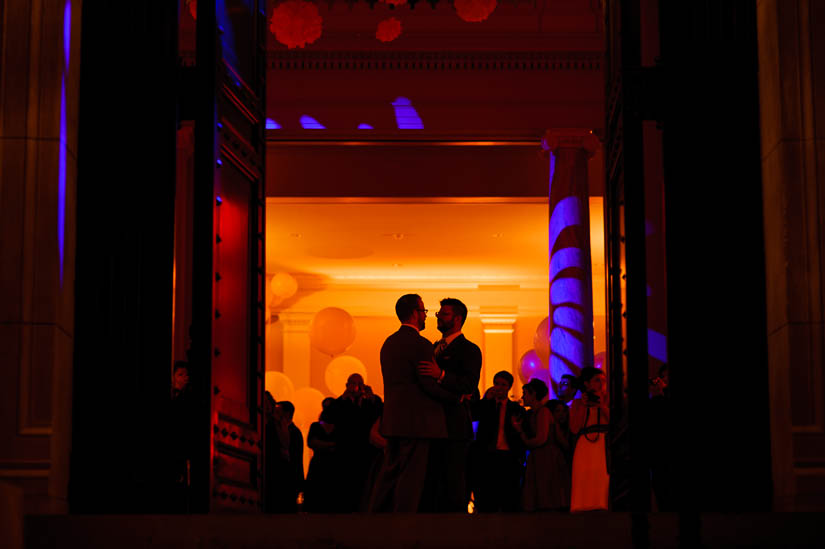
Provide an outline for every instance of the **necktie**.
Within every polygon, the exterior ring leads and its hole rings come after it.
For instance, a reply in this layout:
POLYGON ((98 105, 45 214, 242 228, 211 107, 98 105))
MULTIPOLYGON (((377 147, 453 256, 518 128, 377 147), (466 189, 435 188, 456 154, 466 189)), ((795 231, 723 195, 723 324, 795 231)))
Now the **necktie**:
POLYGON ((444 349, 447 345, 446 339, 442 339, 437 342, 437 343, 434 350, 434 355, 437 357, 442 353, 444 349))

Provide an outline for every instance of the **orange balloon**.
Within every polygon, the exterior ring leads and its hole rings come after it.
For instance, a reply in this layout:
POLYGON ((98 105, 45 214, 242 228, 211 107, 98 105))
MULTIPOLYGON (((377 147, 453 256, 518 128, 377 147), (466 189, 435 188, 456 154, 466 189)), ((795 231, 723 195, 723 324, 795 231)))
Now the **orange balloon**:
POLYGON ((289 377, 282 372, 276 371, 267 371, 265 374, 265 389, 270 392, 276 401, 291 400, 292 396, 295 391, 294 386, 289 377))
POLYGON ((287 273, 283 272, 277 272, 272 278, 270 282, 270 286, 273 296, 278 299, 283 300, 290 298, 297 292, 298 284, 294 277, 287 273))
POLYGON ((545 317, 540 323, 535 333, 533 341, 533 346, 537 355, 545 365, 549 364, 550 350, 550 342, 549 317, 545 317))
POLYGON ((356 332, 355 322, 352 316, 345 310, 334 307, 330 307, 321 310, 314 317, 311 323, 309 335, 311 346, 328 355, 333 356, 343 353, 355 340, 356 332))
POLYGON ((294 391, 291 400, 295 407, 296 415, 300 418, 300 422, 295 422, 303 429, 304 425, 308 428, 311 423, 317 421, 322 409, 322 403, 324 396, 319 390, 308 387, 304 387, 294 391))
POLYGON ((352 356, 343 355, 335 358, 328 364, 325 373, 325 381, 327 387, 333 395, 339 395, 343 393, 346 387, 346 382, 350 375, 357 373, 361 375, 365 383, 367 383, 367 370, 363 363, 358 359, 352 356))

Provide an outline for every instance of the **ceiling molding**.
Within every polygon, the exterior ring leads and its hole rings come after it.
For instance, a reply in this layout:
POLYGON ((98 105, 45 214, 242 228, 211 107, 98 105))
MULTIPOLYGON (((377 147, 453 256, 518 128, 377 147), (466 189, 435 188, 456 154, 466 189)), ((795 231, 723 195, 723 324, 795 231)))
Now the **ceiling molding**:
POLYGON ((285 71, 298 70, 370 70, 387 71, 391 70, 412 71, 557 71, 561 70, 584 71, 601 71, 603 56, 602 52, 498 52, 494 51, 448 52, 423 51, 417 52, 376 51, 271 51, 267 53, 268 69, 285 71))

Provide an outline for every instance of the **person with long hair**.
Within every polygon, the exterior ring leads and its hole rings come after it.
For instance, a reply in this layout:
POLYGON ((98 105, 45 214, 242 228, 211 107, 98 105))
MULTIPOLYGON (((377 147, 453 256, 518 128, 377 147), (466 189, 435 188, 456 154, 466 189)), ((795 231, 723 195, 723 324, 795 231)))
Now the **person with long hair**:
POLYGON ((334 398, 328 397, 322 401, 322 411, 317 422, 311 424, 307 437, 307 446, 314 451, 310 462, 305 484, 304 497, 304 511, 318 513, 333 513, 342 511, 340 500, 342 483, 340 476, 346 473, 342 470, 338 454, 339 437, 336 427, 337 421, 334 398))
POLYGON ((552 411, 561 403, 557 401, 548 401, 548 386, 542 381, 535 378, 523 386, 523 404, 530 409, 523 423, 520 418, 513 418, 513 425, 519 433, 524 444, 529 449, 529 453, 522 492, 522 506, 525 511, 563 511, 568 509, 570 500, 570 480, 568 464, 564 454, 565 441, 561 436, 565 436, 552 411))
POLYGON ((582 395, 573 401, 570 410, 570 430, 575 437, 575 445, 573 455, 571 495, 571 512, 602 510, 608 510, 609 474, 607 468, 605 440, 609 422, 609 411, 606 400, 606 379, 603 371, 593 367, 584 367, 578 380, 582 395))

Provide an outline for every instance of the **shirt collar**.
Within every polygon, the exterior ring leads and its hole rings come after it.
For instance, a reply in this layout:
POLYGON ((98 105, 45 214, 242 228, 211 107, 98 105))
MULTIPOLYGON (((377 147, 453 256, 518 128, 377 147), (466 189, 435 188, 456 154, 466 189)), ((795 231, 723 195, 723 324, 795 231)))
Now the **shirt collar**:
POLYGON ((420 331, 417 326, 414 325, 409 323, 402 323, 402 326, 407 326, 413 329, 417 332, 419 332, 420 331))
POLYGON ((446 345, 448 345, 452 343, 455 339, 461 335, 462 335, 462 331, 458 331, 445 338, 443 338, 444 340, 446 345))

